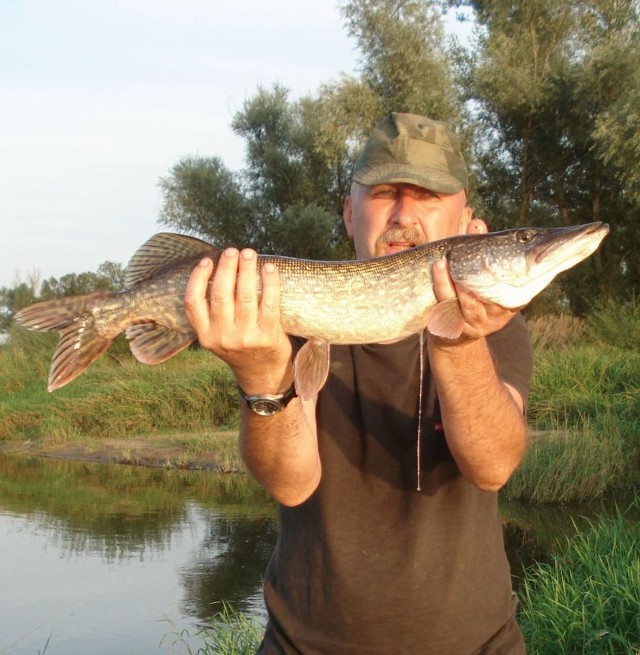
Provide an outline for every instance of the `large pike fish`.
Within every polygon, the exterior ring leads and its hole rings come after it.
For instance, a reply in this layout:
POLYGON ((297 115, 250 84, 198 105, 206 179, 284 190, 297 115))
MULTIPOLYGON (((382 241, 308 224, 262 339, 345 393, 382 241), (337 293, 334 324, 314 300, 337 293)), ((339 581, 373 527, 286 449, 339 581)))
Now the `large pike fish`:
MULTIPOLYGON (((329 366, 329 344, 361 344, 395 340, 427 329, 434 334, 451 339, 458 337, 464 325, 457 299, 436 303, 432 283, 432 266, 437 259, 447 258, 456 288, 470 290, 482 300, 510 308, 522 308, 561 272, 575 265, 594 252, 610 229, 601 222, 563 228, 521 228, 485 234, 456 236, 379 258, 345 261, 315 261, 276 256, 259 256, 259 265, 273 261, 281 279, 281 323, 286 333, 308 339, 294 361, 297 393, 308 398, 324 384, 329 366)), ((197 339, 186 317, 183 304, 185 288, 192 269, 203 256, 210 256, 216 263, 222 251, 198 239, 182 235, 163 233, 153 236, 136 252, 126 270, 126 290, 119 292, 99 292, 41 302, 19 311, 15 319, 31 330, 60 332, 60 341, 53 357, 48 386, 50 392, 63 386, 83 372, 124 330, 135 358, 148 365, 167 360, 197 339)))

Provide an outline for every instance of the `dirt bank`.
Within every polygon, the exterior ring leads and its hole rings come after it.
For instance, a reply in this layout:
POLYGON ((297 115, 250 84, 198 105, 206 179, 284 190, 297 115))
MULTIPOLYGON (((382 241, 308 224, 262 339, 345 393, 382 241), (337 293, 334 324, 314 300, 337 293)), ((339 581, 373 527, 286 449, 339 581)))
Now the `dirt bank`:
POLYGON ((221 466, 215 451, 190 452, 189 448, 175 443, 175 438, 170 439, 164 436, 137 437, 91 440, 53 445, 33 440, 21 442, 7 442, 0 444, 0 453, 15 455, 33 456, 82 461, 156 467, 235 472, 239 471, 239 466, 221 466))

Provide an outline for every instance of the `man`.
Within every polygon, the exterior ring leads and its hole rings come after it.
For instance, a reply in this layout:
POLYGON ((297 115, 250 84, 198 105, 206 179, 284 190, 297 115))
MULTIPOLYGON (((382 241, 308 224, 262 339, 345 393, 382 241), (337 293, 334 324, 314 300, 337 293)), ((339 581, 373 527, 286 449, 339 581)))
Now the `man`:
MULTIPOLYGON (((222 255, 212 283, 210 306, 204 296, 213 265, 205 258, 192 274, 184 303, 201 344, 229 364, 244 396, 278 395, 281 410, 270 416, 258 415, 242 402, 240 441, 242 454, 250 471, 280 504, 280 536, 265 577, 265 597, 270 619, 260 653, 349 654, 517 655, 525 651, 514 617, 514 606, 497 505, 497 492, 519 463, 526 446, 525 406, 532 363, 528 338, 521 316, 455 289, 444 260, 434 266, 434 289, 440 301, 457 295, 466 321, 461 338, 451 342, 425 333, 423 365, 419 354, 423 342, 417 335, 394 343, 332 347, 330 375, 318 396, 306 401, 292 395, 292 357, 300 342, 285 335, 279 323, 279 286, 277 269, 266 264, 258 273, 254 251, 229 249, 222 255), (263 291, 259 298, 256 289, 259 274, 263 291), (416 483, 416 466, 420 467, 420 490, 416 483), (418 413, 423 430, 418 441, 418 413)), ((444 124, 416 115, 392 113, 377 125, 355 166, 351 193, 344 205, 344 222, 359 258, 375 257, 467 231, 487 231, 466 204, 467 172, 456 135, 444 124)))

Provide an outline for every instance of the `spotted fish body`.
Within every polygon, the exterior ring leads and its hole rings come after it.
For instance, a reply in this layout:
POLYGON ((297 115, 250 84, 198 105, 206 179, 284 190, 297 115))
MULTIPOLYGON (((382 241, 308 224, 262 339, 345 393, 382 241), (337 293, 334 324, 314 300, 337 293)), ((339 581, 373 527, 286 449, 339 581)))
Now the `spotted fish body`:
MULTIPOLYGON (((602 222, 567 228, 522 228, 486 234, 456 236, 383 257, 373 259, 329 262, 259 255, 259 267, 270 261, 277 267, 281 283, 281 323, 286 333, 308 339, 296 359, 296 386, 301 395, 310 396, 322 386, 328 370, 329 344, 363 344, 399 339, 425 330, 446 338, 457 338, 464 323, 456 299, 437 304, 432 285, 432 264, 446 257, 456 287, 471 291, 481 299, 510 308, 523 307, 558 274, 592 254, 609 231, 602 222), (306 376, 310 360, 320 369, 306 376)), ((126 333, 133 355, 143 363, 154 364, 167 360, 197 339, 185 315, 183 300, 188 279, 198 261, 208 255, 217 264, 221 251, 196 238, 162 232, 151 238, 135 254, 127 268, 124 292, 99 292, 37 303, 17 313, 16 320, 31 330, 58 331, 61 338, 53 357, 48 386, 50 392, 67 384, 85 370, 122 331, 126 333)))

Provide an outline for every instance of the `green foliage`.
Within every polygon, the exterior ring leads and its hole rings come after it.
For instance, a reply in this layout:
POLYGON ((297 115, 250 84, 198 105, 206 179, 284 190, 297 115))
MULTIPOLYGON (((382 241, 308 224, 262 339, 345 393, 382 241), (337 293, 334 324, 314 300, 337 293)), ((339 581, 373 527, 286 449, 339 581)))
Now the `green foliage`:
POLYGON ((14 314, 21 309, 31 304, 36 301, 39 287, 39 276, 35 271, 25 280, 16 280, 12 287, 0 287, 0 335, 8 331, 12 323, 14 314))
POLYGON ((640 414, 640 351, 619 349, 602 343, 579 344, 560 350, 540 351, 535 353, 529 419, 539 429, 561 429, 565 424, 576 425, 588 421, 592 428, 598 429, 600 420, 606 422, 610 414, 616 416, 619 421, 633 426, 640 414))
POLYGON ((585 332, 584 321, 579 318, 565 314, 555 315, 536 315, 531 320, 527 310, 527 323, 533 348, 535 352, 544 350, 563 349, 584 339, 585 332))
POLYGON ((340 5, 346 28, 361 53, 357 74, 322 84, 316 93, 293 101, 286 88, 258 89, 231 123, 246 145, 246 168, 234 175, 217 159, 186 159, 161 181, 165 199, 161 222, 219 243, 250 245, 262 251, 325 258, 351 256, 341 222, 341 207, 349 188, 352 162, 373 125, 388 111, 413 111, 449 121, 461 129, 472 157, 473 204, 494 230, 519 225, 559 225, 601 221, 611 224, 611 234, 595 255, 560 278, 558 307, 582 317, 594 295, 618 296, 640 291, 640 228, 635 218, 640 208, 640 173, 638 151, 640 124, 640 23, 637 2, 528 0, 516 3, 511 0, 347 0, 340 5), (477 26, 475 38, 464 46, 444 39, 442 11, 454 7, 473 13, 477 26), (305 240, 314 214, 313 233, 324 237, 305 240))
POLYGON ((640 502, 637 497, 634 504, 626 513, 619 511, 613 519, 601 518, 588 529, 571 538, 559 554, 553 556, 550 564, 538 564, 528 571, 519 594, 521 601, 519 620, 529 652, 533 655, 624 655, 640 652, 640 552, 637 546, 640 539, 640 524, 637 520, 640 502))
POLYGON ((303 205, 288 206, 280 217, 272 222, 269 233, 272 253, 278 253, 287 252, 293 256, 302 258, 327 260, 339 258, 346 243, 341 247, 340 233, 336 233, 336 223, 334 215, 321 207, 313 204, 303 205))
POLYGON ((103 356, 95 362, 87 372, 65 388, 50 394, 45 390, 51 356, 56 342, 55 335, 34 333, 16 330, 7 346, 0 350, 0 439, 45 439, 52 444, 85 437, 110 437, 209 430, 213 427, 237 427, 237 392, 229 369, 205 351, 189 350, 163 364, 152 367, 140 364, 127 352, 103 356))
POLYGON ((361 66, 362 80, 377 100, 377 113, 372 124, 390 111, 422 113, 437 119, 457 121, 460 109, 451 61, 442 45, 445 39, 441 11, 437 4, 418 0, 353 0, 342 3, 341 10, 345 18, 348 34, 354 38, 363 56, 361 66))
POLYGON ((171 646, 182 645, 189 655, 254 655, 261 642, 265 628, 243 613, 235 611, 232 607, 225 603, 222 609, 218 612, 208 621, 206 626, 192 636, 187 629, 179 631, 175 629, 166 634, 163 641, 171 642, 171 646), (196 640, 200 645, 195 652, 189 644, 196 640))
POLYGON ((472 100, 469 119, 475 123, 478 191, 477 208, 495 228, 516 224, 554 225, 606 221, 613 227, 604 245, 591 259, 562 277, 560 283, 572 312, 581 315, 587 312, 589 299, 599 293, 617 296, 640 288, 637 213, 640 206, 636 193, 637 173, 638 111, 632 103, 640 84, 639 16, 636 2, 611 3, 606 0, 582 0, 578 2, 554 2, 537 0, 515 3, 510 0, 494 2, 475 1, 458 3, 475 10, 479 28, 477 46, 468 53, 467 92, 472 100))
POLYGON ((97 291, 109 290, 116 291, 124 288, 124 270, 121 265, 108 261, 101 264, 97 272, 85 272, 78 274, 72 273, 66 274, 59 278, 52 277, 42 282, 37 300, 48 300, 53 298, 90 293, 97 291))
POLYGON ((170 175, 160 179, 159 185, 163 194, 164 201, 159 222, 165 225, 190 234, 197 234, 214 245, 220 247, 234 245, 238 247, 251 244, 250 233, 250 215, 248 203, 243 196, 237 176, 227 169, 218 157, 207 158, 190 156, 183 159, 171 169, 170 175))
POLYGON ((639 444, 635 444, 636 457, 629 457, 630 441, 629 434, 622 434, 622 429, 615 417, 609 416, 607 420, 598 420, 598 427, 594 428, 586 421, 546 431, 532 433, 529 447, 523 462, 509 480, 503 492, 506 498, 538 504, 583 502, 601 498, 613 492, 632 488, 639 478, 640 451, 639 444))
POLYGON ((640 296, 633 296, 628 300, 608 297, 597 300, 593 305, 586 321, 588 330, 593 338, 619 348, 640 349, 640 296))
POLYGON ((507 497, 539 503, 568 502, 598 498, 612 492, 634 487, 640 479, 640 437, 637 426, 640 409, 640 350, 636 347, 640 330, 640 315, 634 302, 627 305, 608 300, 597 304, 592 313, 583 321, 570 317, 539 317, 530 323, 534 348, 534 368, 528 415, 530 425, 534 428, 529 448, 521 465, 508 482, 504 492, 507 497))

